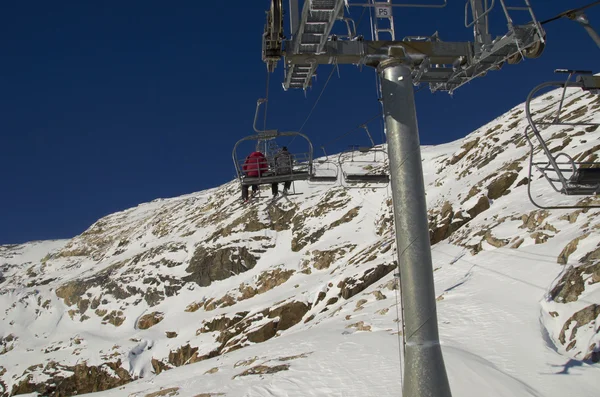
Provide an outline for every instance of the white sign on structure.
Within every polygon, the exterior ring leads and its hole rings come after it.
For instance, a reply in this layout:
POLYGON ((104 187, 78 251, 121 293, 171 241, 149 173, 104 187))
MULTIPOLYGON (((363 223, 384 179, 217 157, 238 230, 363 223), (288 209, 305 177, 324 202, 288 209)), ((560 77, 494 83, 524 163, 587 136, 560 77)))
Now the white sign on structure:
POLYGON ((390 4, 388 3, 376 3, 375 6, 375 14, 377 18, 388 18, 392 17, 392 8, 390 4))

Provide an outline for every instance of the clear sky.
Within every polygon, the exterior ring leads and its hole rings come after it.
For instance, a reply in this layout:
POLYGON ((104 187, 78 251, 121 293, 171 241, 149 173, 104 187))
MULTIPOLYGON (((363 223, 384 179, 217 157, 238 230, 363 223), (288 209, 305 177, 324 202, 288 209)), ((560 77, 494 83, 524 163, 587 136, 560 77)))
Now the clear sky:
MULTIPOLYGON (((35 0, 4 2, 0 14, 0 244, 74 237, 102 216, 159 198, 172 197, 220 185, 235 177, 230 154, 236 141, 251 132, 256 100, 266 94, 266 69, 261 60, 261 37, 269 0, 195 1, 191 0, 165 1, 49 1, 35 0)), ((422 144, 436 144, 456 140, 526 99, 526 95, 536 84, 553 78, 554 68, 598 69, 600 51, 580 26, 565 19, 546 25, 548 44, 541 58, 507 66, 458 90, 452 97, 444 93, 431 94, 426 87, 416 94, 422 144)), ((376 98, 374 72, 366 68, 361 72, 354 66, 340 66, 340 75, 334 74, 304 129, 317 147, 363 123, 381 110, 376 98)), ((307 92, 282 90, 283 68, 281 63, 271 78, 267 127, 295 131, 305 122, 333 66, 321 66, 314 87, 307 92)), ((450 0, 446 9, 395 9, 397 36, 429 35, 437 30, 444 41, 472 40, 472 31, 464 27, 464 1, 450 0)), ((587 4, 590 0, 531 0, 540 20, 548 19, 562 10, 587 4)), ((364 133, 359 130, 325 148, 331 153, 368 142, 364 133)), ((493 35, 505 34, 506 22, 497 12, 491 22, 493 35)), ((368 34, 369 20, 355 7, 352 12, 361 32, 368 34)), ((381 142, 382 124, 379 119, 369 125, 376 141, 381 142)), ((587 11, 593 25, 600 28, 600 7, 587 11)), ((518 5, 522 0, 507 0, 518 5)))

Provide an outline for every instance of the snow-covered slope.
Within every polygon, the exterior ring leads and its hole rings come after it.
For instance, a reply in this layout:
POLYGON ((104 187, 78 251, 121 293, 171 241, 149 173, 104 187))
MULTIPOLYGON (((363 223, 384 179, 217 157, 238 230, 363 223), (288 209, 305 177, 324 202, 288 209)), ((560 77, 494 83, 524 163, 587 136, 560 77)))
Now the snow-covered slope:
MULTIPOLYGON (((0 248, 0 390, 3 396, 21 394, 63 396, 106 390, 101 396, 399 396, 401 369, 394 241, 389 188, 347 188, 341 184, 319 185, 297 182, 297 194, 270 203, 267 185, 257 201, 245 207, 239 203, 239 186, 233 181, 220 187, 176 198, 158 200, 102 218, 81 235, 67 241, 40 242, 0 248)), ((453 394, 463 396, 532 396, 595 395, 600 385, 600 370, 594 362, 600 353, 600 211, 591 210, 541 211, 527 201, 527 182, 540 199, 567 202, 573 198, 557 197, 542 179, 527 180, 528 146, 523 135, 525 124, 522 104, 458 142, 422 148, 428 202, 441 338, 453 394)), ((600 144, 600 131, 551 127, 544 132, 553 148, 560 147, 583 160, 594 160, 600 144)), ((591 113, 600 107, 599 98, 574 90, 569 92, 564 111, 577 120, 600 120, 591 113)), ((534 103, 542 115, 549 112, 554 91, 534 103)))

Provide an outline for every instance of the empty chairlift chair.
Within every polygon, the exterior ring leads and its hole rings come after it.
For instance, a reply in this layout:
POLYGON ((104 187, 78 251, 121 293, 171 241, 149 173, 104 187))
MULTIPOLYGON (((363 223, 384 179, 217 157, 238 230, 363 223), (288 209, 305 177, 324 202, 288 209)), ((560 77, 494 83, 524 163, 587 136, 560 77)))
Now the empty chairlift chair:
POLYGON ((387 153, 383 148, 374 147, 357 147, 343 152, 339 154, 338 162, 342 175, 342 179, 346 187, 387 187, 390 180, 388 170, 388 160, 387 153))
POLYGON ((339 168, 337 164, 329 158, 325 152, 324 148, 322 148, 324 152, 325 157, 313 160, 313 172, 309 179, 310 183, 324 184, 328 185, 337 183, 339 176, 339 168))
POLYGON ((529 123, 525 130, 525 136, 530 146, 530 158, 528 192, 531 202, 539 208, 548 209, 593 208, 600 208, 600 205, 586 205, 582 204, 570 205, 542 205, 534 200, 531 192, 532 172, 534 168, 542 174, 556 192, 569 196, 594 196, 600 194, 600 162, 590 161, 586 162, 584 158, 575 159, 570 155, 562 151, 557 153, 554 149, 550 149, 541 134, 541 130, 554 126, 564 126, 571 129, 575 128, 588 133, 600 127, 600 123, 584 121, 572 121, 568 114, 562 115, 568 88, 579 88, 597 96, 600 92, 600 76, 595 76, 589 71, 561 70, 554 71, 568 74, 566 81, 554 81, 540 84, 531 91, 527 99, 525 109, 527 119, 529 123), (548 115, 535 118, 530 105, 535 95, 545 88, 557 88, 562 88, 555 115, 548 115), (534 154, 541 149, 545 159, 534 161, 534 154), (571 81, 571 77, 577 75, 576 81, 571 81), (537 139, 538 145, 534 144, 533 136, 537 139))

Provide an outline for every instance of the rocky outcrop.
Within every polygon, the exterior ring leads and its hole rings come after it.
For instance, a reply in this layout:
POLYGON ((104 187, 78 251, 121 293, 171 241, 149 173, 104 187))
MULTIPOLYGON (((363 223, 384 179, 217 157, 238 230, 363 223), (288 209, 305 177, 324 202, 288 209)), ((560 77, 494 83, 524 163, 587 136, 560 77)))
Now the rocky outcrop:
POLYGON ((390 264, 383 264, 371 269, 367 270, 364 274, 357 278, 354 277, 346 278, 338 284, 338 288, 340 288, 340 296, 345 299, 349 299, 359 293, 363 291, 368 287, 382 278, 394 270, 398 266, 394 263, 390 264))
POLYGON ((194 253, 186 270, 190 274, 182 279, 187 282, 191 281, 203 287, 208 286, 214 281, 222 280, 251 269, 256 265, 257 260, 255 256, 250 253, 246 247, 234 247, 210 249, 203 246, 199 246, 194 253))
MULTIPOLYGON (((596 304, 592 304, 574 314, 565 323, 559 335, 559 341, 564 345, 566 345, 566 350, 569 351, 573 349, 577 346, 577 334, 579 329, 585 327, 600 317, 600 305, 596 304), (571 333, 567 340, 567 332, 571 333)), ((573 353, 577 356, 584 360, 592 360, 596 362, 600 361, 600 346, 596 346, 596 344, 592 344, 591 346, 584 346, 580 351, 573 353)))
POLYGON ((493 200, 498 198, 509 193, 509 189, 518 177, 518 173, 512 172, 507 172, 492 181, 487 188, 487 194, 488 198, 493 200))
POLYGON ((120 359, 117 362, 107 363, 97 366, 89 366, 85 363, 80 364, 73 366, 65 366, 52 361, 44 366, 41 365, 30 368, 24 373, 24 379, 21 380, 12 388, 11 395, 23 394, 36 392, 44 396, 53 397, 71 396, 79 394, 89 393, 107 390, 128 383, 133 380, 128 371, 122 368, 120 359), (50 378, 50 380, 42 383, 33 383, 33 372, 38 372, 50 378), (70 376, 64 376, 65 372, 73 374, 70 376))
POLYGON ((158 312, 154 312, 147 314, 140 317, 137 322, 137 328, 140 329, 148 329, 157 324, 161 322, 164 318, 164 313, 158 312))

